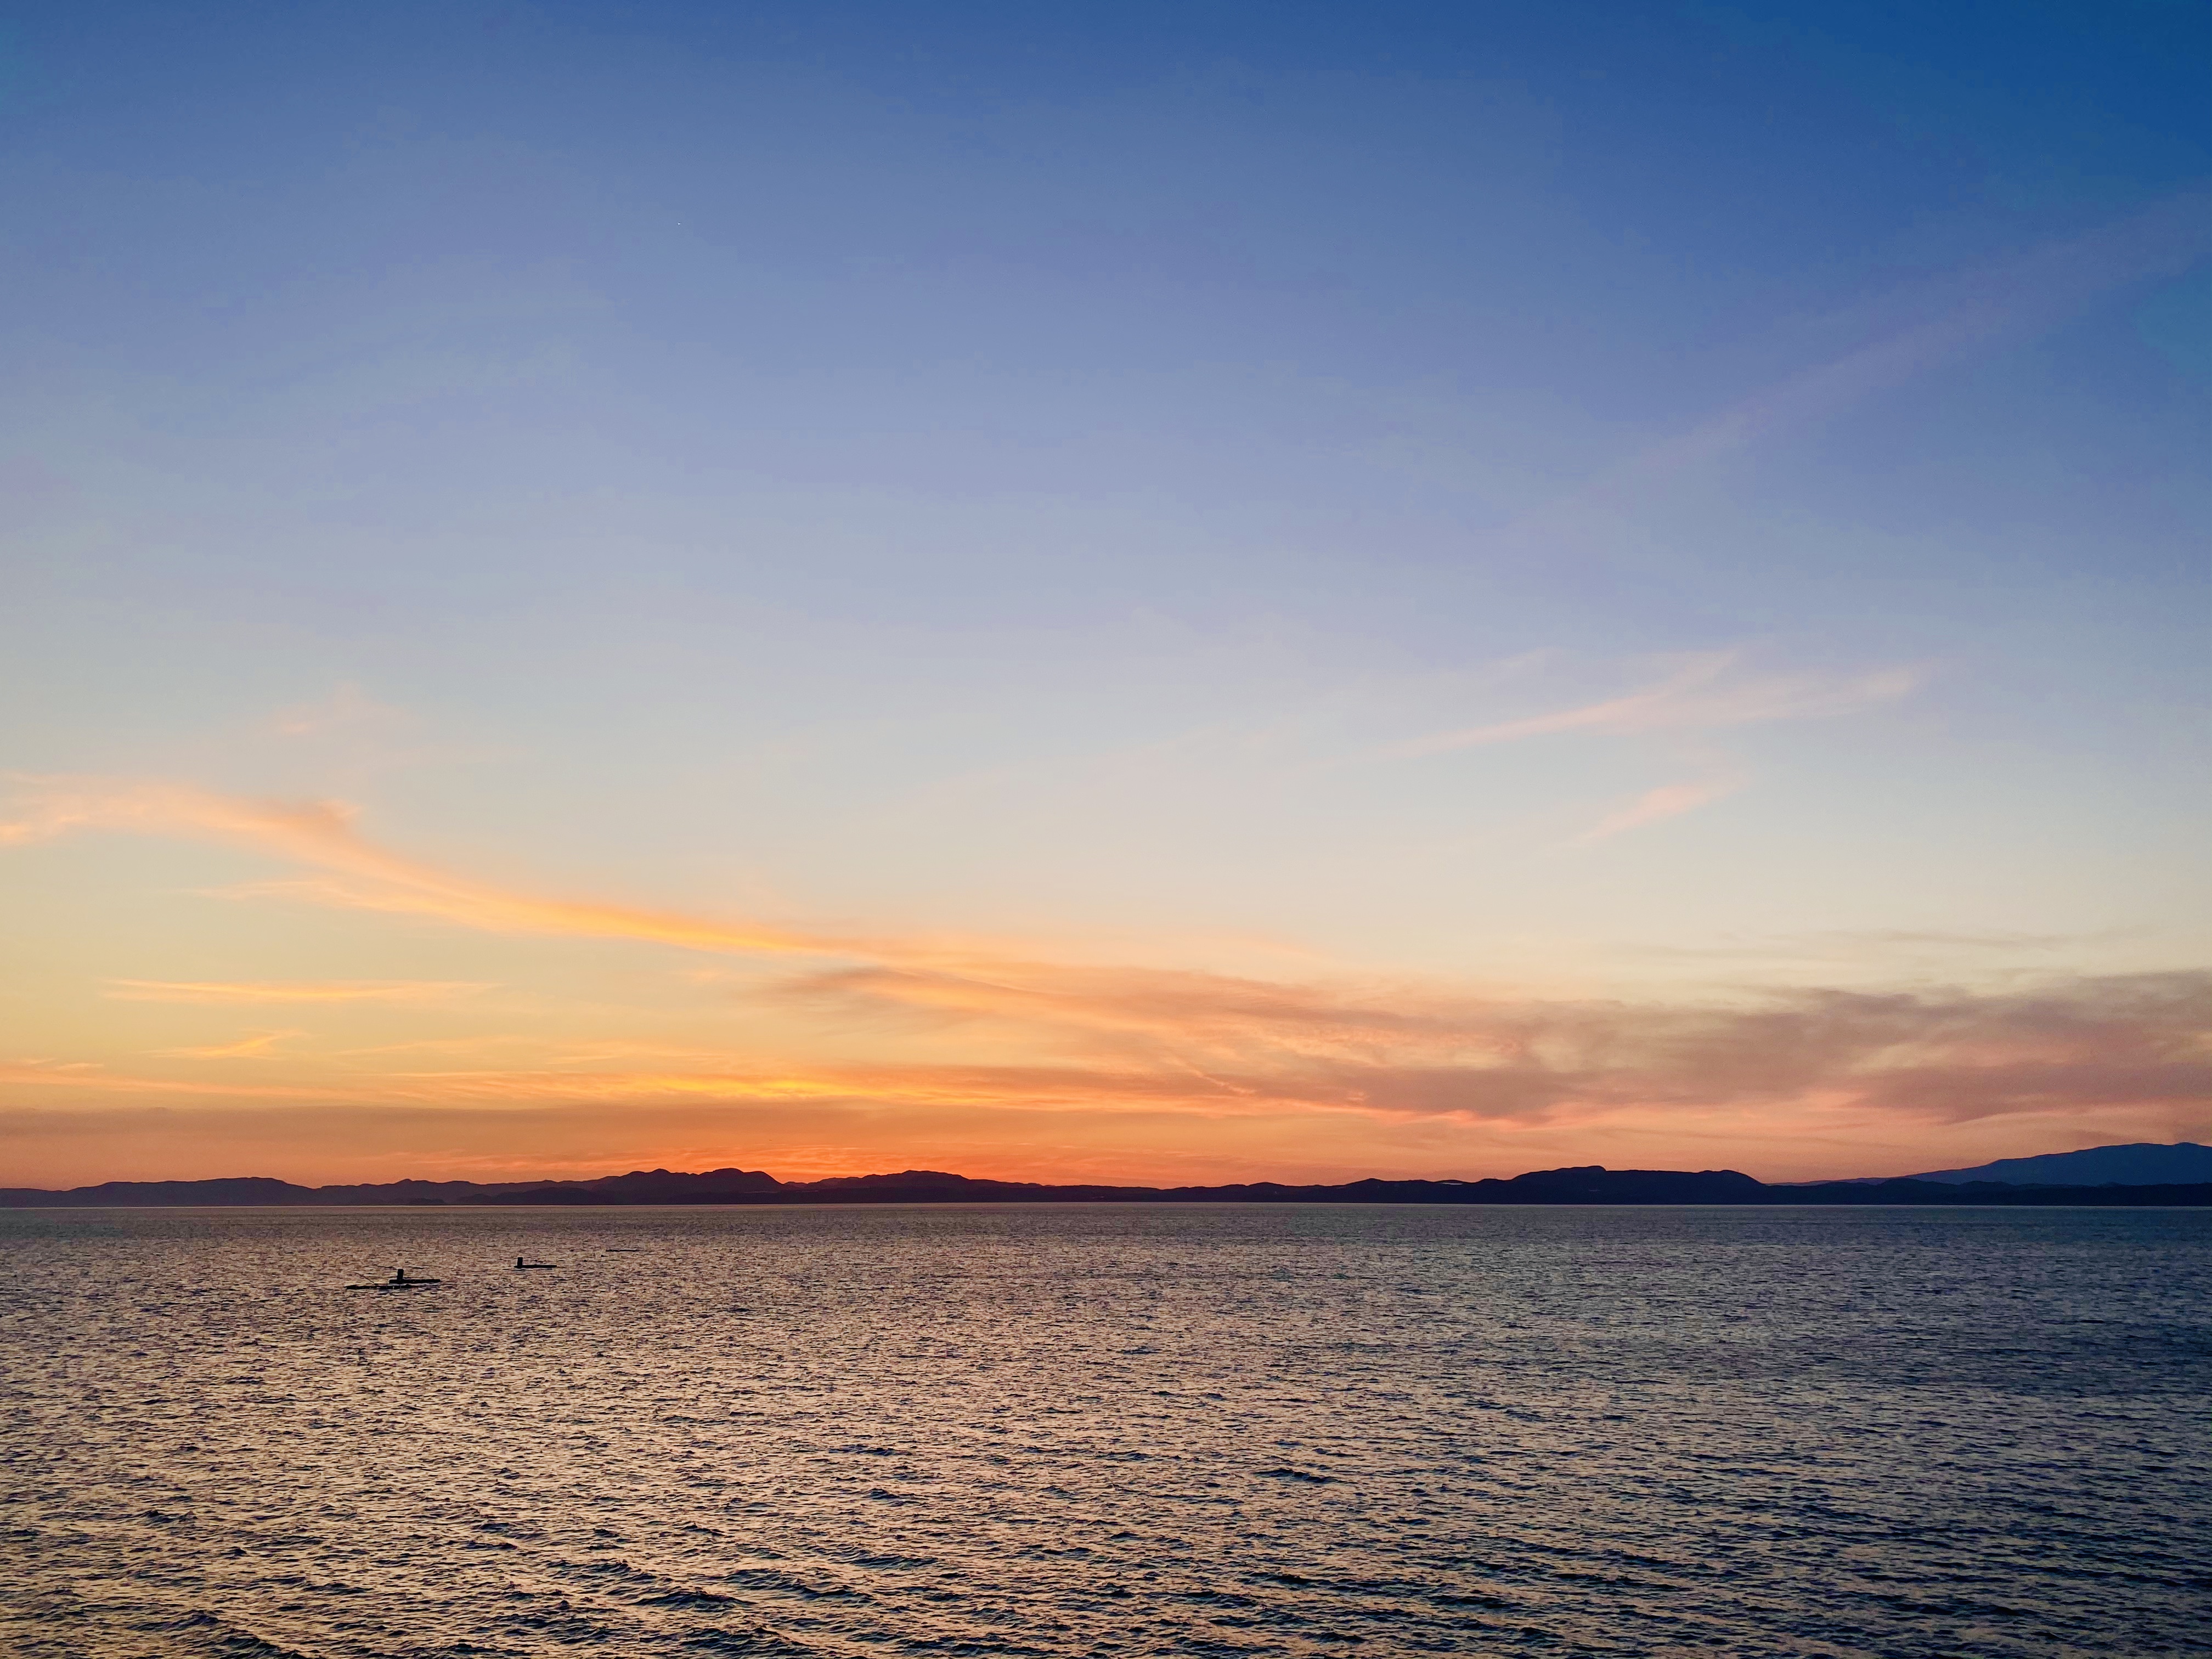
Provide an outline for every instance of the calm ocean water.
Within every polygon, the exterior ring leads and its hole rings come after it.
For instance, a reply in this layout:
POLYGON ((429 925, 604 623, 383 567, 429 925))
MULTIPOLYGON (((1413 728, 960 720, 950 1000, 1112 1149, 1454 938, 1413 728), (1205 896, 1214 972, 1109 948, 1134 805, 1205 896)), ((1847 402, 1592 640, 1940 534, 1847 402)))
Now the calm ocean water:
POLYGON ((0 1212, 0 1650, 23 1659, 432 1656, 1336 1655, 2148 1656, 2212 1653, 2211 1214, 2198 1211, 982 1206, 785 1209, 0 1212), (400 1263, 442 1284, 388 1296, 343 1289, 400 1263))

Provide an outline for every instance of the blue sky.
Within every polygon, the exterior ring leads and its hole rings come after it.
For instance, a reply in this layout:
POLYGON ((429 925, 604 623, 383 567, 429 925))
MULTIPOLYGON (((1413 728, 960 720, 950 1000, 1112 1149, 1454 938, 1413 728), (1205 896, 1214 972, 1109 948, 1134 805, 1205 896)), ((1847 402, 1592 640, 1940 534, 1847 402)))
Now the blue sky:
POLYGON ((2202 969, 2208 140, 2197 7, 552 6, 18 7, 1 42, 1 526, 11 601, 0 614, 0 757, 21 796, 5 858, 27 1168, 115 1174, 151 1100, 223 1158, 348 1172, 274 1101, 314 1097, 388 1127, 378 1158, 495 1164, 515 1124, 344 1055, 436 1041, 504 1102, 526 1071, 576 1167, 697 1156, 824 1169, 927 1153, 989 1171, 1505 1173, 1534 1160, 1682 1163, 1700 1134, 1763 1173, 1820 1170, 1856 1146, 1924 1168, 2100 1136, 2171 1138, 2202 1119, 2198 1085, 2109 1073, 2187 1041, 2126 1001, 2202 969), (924 1029, 867 997, 829 1009, 743 950, 566 936, 553 913, 380 907, 283 874, 329 855, 229 802, 343 801, 368 842, 461 880, 665 914, 764 919, 882 968, 854 939, 988 939, 963 972, 1036 989, 1073 962, 1417 1005, 1743 1014, 1763 997, 2059 998, 2066 1017, 1988 1012, 1947 1060, 2068 1066, 1963 1115, 1868 1103, 1867 1069, 1928 1063, 1932 1035, 1881 1043, 1695 1127, 1692 1084, 1644 1067, 1597 1090, 1586 1054, 1539 1108, 1498 1105, 1467 1053, 1375 1055, 1339 1026, 1297 1040, 1389 1074, 1291 1087, 1211 1016, 1113 1046, 971 1009, 924 1029), (116 984, 447 984, 499 986, 500 1018, 361 1036, 202 1000, 171 1030, 116 984), (1276 1117, 1197 1097, 1116 1119, 1085 1077, 1218 1075, 1229 1042, 1276 1117), (1062 1082, 972 1082, 988 1125, 933 1118, 955 1086, 822 1076, 861 1051, 911 1066, 1060 1066, 1062 1082), (544 1049, 582 1026, 667 1061, 608 1107, 610 1064, 544 1049), (1470 1076, 1389 1111, 1371 1102, 1439 1066, 1470 1076), (769 1073, 806 1076, 815 1108, 758 1107, 769 1073), (2095 1052, 2045 1053, 2094 1005, 2095 1052))

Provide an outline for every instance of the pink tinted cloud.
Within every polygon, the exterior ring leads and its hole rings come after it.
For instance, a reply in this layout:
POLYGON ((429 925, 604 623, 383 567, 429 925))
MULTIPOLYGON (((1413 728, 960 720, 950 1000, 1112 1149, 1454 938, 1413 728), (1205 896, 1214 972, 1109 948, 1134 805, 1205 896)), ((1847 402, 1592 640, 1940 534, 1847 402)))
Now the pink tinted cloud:
POLYGON ((872 968, 823 975, 795 984, 793 994, 901 1014, 944 1028, 982 1027, 1042 1051, 1110 1066, 1118 1091, 1135 1078, 1186 1102, 1257 1101, 1320 1109, 1501 1121, 1534 1121, 1620 1109, 1698 1110, 1744 1105, 1783 1115, 1815 1098, 1854 1103, 1870 1111, 1949 1120, 2072 1105, 2181 1105, 2212 1094, 2207 1033, 2212 974, 2175 974, 2063 981, 2033 992, 1978 994, 1954 988, 1885 994, 1813 988, 1719 1006, 1484 1000, 1389 985, 1368 989, 1278 984, 1203 975, 1035 968, 993 978, 872 968))
MULTIPOLYGON (((2212 975, 2202 973, 2062 980, 2030 990, 1979 993, 1953 988, 1878 994, 1813 988, 1704 1004, 1498 998, 1401 983, 1288 983, 1197 973, 1002 963, 989 975, 878 965, 813 975, 785 988, 793 1009, 908 1038, 906 1055, 868 1063, 684 1048, 614 1066, 629 1049, 579 1050, 560 1066, 332 1072, 325 1062, 295 1061, 298 1084, 230 1089, 231 1096, 424 1104, 588 1103, 623 1108, 691 1099, 808 1109, 824 1104, 896 1110, 969 1106, 1126 1117, 1131 1113, 1569 1127, 1632 1116, 1655 1124, 1735 1112, 1778 1130, 1813 1112, 1898 1123, 1956 1123, 2057 1111, 2199 1111, 2212 1089, 2207 1028, 2212 975)), ((118 1073, 96 1066, 23 1063, 7 1069, 21 1099, 46 1085, 77 1097, 152 1092, 216 1097, 222 1086, 118 1073)))
MULTIPOLYGON (((1506 999, 1413 982, 1298 982, 1138 967, 1088 967, 816 935, 499 889, 395 857, 361 840, 340 809, 247 803, 167 786, 55 787, 6 833, 14 841, 92 825, 211 836, 294 857, 401 907, 469 927, 656 941, 685 948, 848 956, 862 964, 805 976, 783 987, 793 1050, 803 1056, 857 1024, 913 1052, 866 1066, 780 1054, 670 1054, 673 1065, 330 1073, 307 1062, 291 1097, 427 1103, 722 1100, 807 1110, 829 1103, 898 1110, 985 1103, 1000 1110, 1417 1121, 1522 1126, 1595 1121, 1626 1112, 1657 1121, 1730 1109, 1784 1125, 1815 1105, 1901 1121, 1959 1121, 2057 1109, 2193 1109, 2212 1089, 2205 1031, 2212 975, 2177 974, 2059 981, 2033 993, 1924 989, 1881 995, 1817 988, 1700 1005, 1506 999)), ((26 1063, 10 1073, 17 1088, 268 1099, 286 1086, 234 1087, 26 1063)), ((271 988, 207 981, 127 982, 189 1000, 245 1001, 271 988)))
POLYGON ((1741 779, 1729 778, 1668 785, 1652 788, 1572 840, 1572 845, 1589 845, 1647 824, 1684 814, 1735 792, 1741 787, 1741 779))
POLYGON ((1781 720, 1832 718, 1905 697, 1921 682, 1923 672, 1907 666, 1889 666, 1853 674, 1736 672, 1741 653, 1726 650, 1697 654, 1661 681, 1635 692, 1522 719, 1481 725, 1401 741, 1382 750, 1387 757, 1408 758, 1461 749, 1573 732, 1621 735, 1668 730, 1715 729, 1781 720))

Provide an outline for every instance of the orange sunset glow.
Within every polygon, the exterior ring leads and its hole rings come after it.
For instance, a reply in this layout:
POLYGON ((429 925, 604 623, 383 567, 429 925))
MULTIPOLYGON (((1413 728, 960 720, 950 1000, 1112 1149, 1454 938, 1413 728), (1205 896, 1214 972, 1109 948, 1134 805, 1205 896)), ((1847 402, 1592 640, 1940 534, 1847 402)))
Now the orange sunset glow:
MULTIPOLYGON (((0 830, 18 860, 77 856, 115 876, 148 842, 167 857, 206 843, 252 872, 139 898, 206 916, 202 930, 260 912, 327 960, 416 967, 422 977, 214 980, 100 975, 53 997, 55 1029, 100 1032, 82 1051, 19 1057, 7 1066, 16 1156, 46 1179, 200 1175, 275 1165, 308 1181, 600 1173, 609 1167, 769 1166, 793 1176, 944 1165, 996 1177, 1157 1182, 1510 1171, 1603 1150, 1616 1165, 1685 1159, 1792 1179, 1897 1160, 1966 1160, 2051 1139, 2178 1138, 2200 1097, 2203 977, 2168 971, 1890 991, 1765 984, 1703 995, 1484 981, 1356 971, 1253 942, 1220 954, 1273 959, 1271 971, 1101 961, 1104 943, 817 928, 524 890, 385 849, 340 805, 269 803, 172 784, 22 779, 16 814, 0 830)), ((267 968, 267 936, 237 949, 267 968)))

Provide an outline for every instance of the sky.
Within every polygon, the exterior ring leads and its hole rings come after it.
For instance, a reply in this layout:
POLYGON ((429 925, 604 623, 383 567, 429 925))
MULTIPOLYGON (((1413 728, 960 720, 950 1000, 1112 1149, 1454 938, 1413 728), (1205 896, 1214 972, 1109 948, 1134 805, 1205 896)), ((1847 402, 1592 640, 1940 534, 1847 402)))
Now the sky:
POLYGON ((744 1166, 793 1178, 925 1167, 995 1177, 1171 1182, 1503 1175, 1565 1164, 1742 1170, 1770 1181, 1901 1173, 2117 1141, 2212 1139, 2205 684, 2212 321, 2212 17, 2193 4, 1151 3, 30 3, 0 29, 0 1185, 244 1175, 323 1182, 744 1166))

